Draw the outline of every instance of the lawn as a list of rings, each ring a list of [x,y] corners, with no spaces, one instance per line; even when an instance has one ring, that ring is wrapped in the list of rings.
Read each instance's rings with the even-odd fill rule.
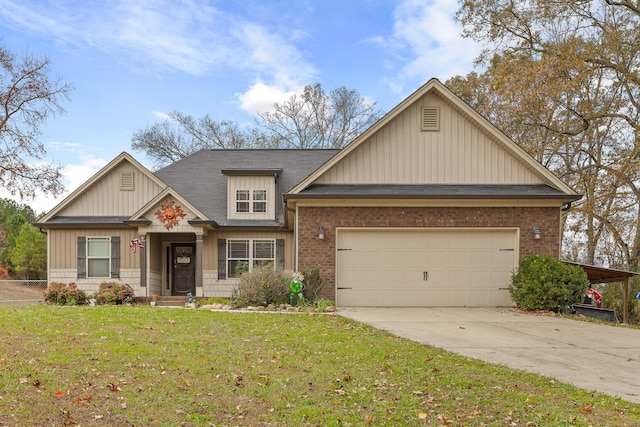
[[[156,308],[145,306],[77,307],[32,306],[0,309],[0,426],[326,426],[484,426],[640,426],[640,405],[592,392],[583,391],[548,378],[466,358],[391,335],[336,315],[246,313]]]

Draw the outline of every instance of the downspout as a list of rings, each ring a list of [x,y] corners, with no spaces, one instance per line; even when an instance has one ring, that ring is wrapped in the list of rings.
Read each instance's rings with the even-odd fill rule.
[[[295,209],[289,207],[283,196],[283,204],[285,211],[284,220],[285,218],[285,226],[289,225],[288,224],[288,212],[293,213],[294,217],[294,228],[293,243],[294,247],[293,256],[294,256],[293,263],[293,270],[297,272],[297,249],[298,245],[297,238],[297,208]]]

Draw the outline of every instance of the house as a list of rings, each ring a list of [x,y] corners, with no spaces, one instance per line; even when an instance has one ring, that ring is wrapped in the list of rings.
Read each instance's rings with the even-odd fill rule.
[[[561,212],[581,197],[439,82],[433,78],[342,150],[203,150],[153,173],[127,153],[122,153],[35,224],[48,233],[48,281],[73,282],[88,292],[95,292],[102,281],[116,280],[133,285],[137,296],[164,295],[229,296],[237,282],[235,267],[241,262],[255,267],[270,262],[287,272],[318,267],[325,282],[323,297],[335,300],[338,306],[493,306],[512,305],[507,287],[520,257],[531,253],[560,254]]]

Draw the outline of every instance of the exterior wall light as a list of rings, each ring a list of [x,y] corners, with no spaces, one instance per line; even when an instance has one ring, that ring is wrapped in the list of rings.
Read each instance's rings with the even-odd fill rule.
[[[325,231],[323,227],[324,226],[319,226],[318,233],[318,239],[323,240],[325,236]]]
[[[538,225],[533,228],[533,239],[536,240],[540,240],[542,236],[542,232]]]

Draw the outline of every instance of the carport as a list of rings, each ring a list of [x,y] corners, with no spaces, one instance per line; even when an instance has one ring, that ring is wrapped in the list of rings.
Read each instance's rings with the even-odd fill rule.
[[[640,273],[614,269],[566,261],[564,261],[566,264],[580,267],[585,271],[591,284],[604,283],[610,283],[621,282],[624,284],[623,291],[623,323],[628,323],[628,312],[629,290],[629,280],[630,278],[638,275]]]

